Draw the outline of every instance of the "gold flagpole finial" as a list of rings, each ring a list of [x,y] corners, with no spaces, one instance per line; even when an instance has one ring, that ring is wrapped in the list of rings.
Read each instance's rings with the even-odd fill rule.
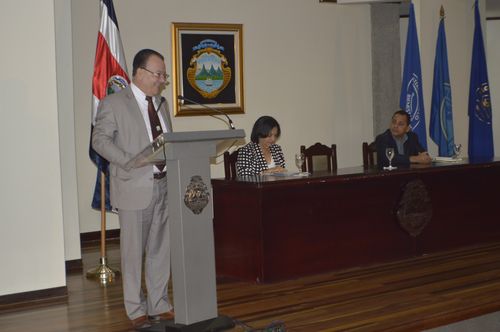
[[[440,17],[443,18],[444,18],[445,13],[444,12],[444,8],[441,4],[440,11]]]

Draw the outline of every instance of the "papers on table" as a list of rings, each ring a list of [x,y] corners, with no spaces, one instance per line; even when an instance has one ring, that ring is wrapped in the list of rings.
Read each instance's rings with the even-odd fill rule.
[[[448,163],[458,162],[462,161],[462,158],[448,157],[438,157],[440,156],[433,158],[434,163],[435,162]]]
[[[279,172],[275,173],[271,173],[261,174],[266,176],[285,177],[305,177],[310,175],[310,173],[306,172]]]
[[[291,176],[299,177],[303,177],[311,175],[309,172],[300,172],[298,173],[291,173]]]

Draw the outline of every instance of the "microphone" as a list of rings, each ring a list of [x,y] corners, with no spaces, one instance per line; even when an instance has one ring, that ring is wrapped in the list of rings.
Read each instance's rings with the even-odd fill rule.
[[[156,113],[158,113],[161,107],[161,106],[166,99],[164,98],[166,97],[161,96],[160,103],[159,102],[158,106],[156,110]]]
[[[180,100],[195,104],[223,115],[227,118],[230,128],[234,130],[235,128],[233,122],[228,115],[224,112],[215,108],[209,106],[195,101],[185,97],[181,95],[179,95],[176,97]]]

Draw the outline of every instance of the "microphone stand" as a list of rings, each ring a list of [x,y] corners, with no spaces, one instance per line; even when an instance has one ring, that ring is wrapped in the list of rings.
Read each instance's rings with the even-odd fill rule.
[[[223,115],[227,118],[230,129],[235,129],[235,127],[232,120],[230,118],[226,113],[220,110],[209,106],[205,104],[200,103],[185,97],[181,95],[178,95],[177,98],[182,101],[186,101],[190,103],[195,104]]]

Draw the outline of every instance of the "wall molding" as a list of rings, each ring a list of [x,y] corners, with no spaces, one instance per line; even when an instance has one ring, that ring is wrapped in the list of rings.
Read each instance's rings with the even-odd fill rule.
[[[3,312],[29,306],[37,306],[43,304],[48,304],[63,303],[67,301],[68,295],[67,286],[63,286],[49,289],[25,292],[0,296],[0,312]]]

